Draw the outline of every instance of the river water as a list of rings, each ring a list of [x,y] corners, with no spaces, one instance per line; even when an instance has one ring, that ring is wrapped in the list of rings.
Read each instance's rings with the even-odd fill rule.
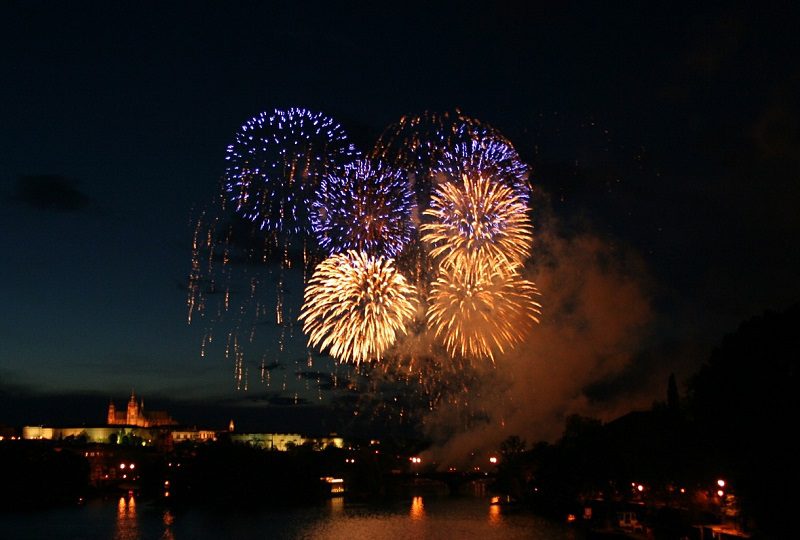
[[[498,506],[491,506],[485,498],[470,497],[416,496],[408,500],[378,505],[348,505],[343,498],[335,498],[320,506],[299,508],[254,510],[174,509],[140,500],[134,497],[92,501],[82,506],[16,514],[0,514],[0,538],[8,540],[36,539],[169,540],[241,539],[336,539],[355,540],[366,539],[387,540],[442,539],[453,540],[475,538],[482,540],[506,539],[581,540],[579,532],[525,512],[509,512]]]

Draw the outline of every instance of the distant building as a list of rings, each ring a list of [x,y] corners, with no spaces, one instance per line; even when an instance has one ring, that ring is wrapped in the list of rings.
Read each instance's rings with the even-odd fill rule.
[[[158,445],[164,448],[171,448],[173,443],[207,443],[217,441],[220,435],[224,435],[225,440],[269,450],[286,451],[293,447],[309,445],[316,450],[321,450],[331,446],[343,449],[344,440],[332,433],[327,437],[308,437],[298,434],[262,433],[235,433],[234,420],[230,420],[227,433],[194,427],[190,428],[181,426],[164,411],[145,411],[143,402],[132,392],[125,410],[117,410],[113,401],[109,403],[107,414],[107,425],[98,427],[91,426],[69,427],[33,426],[23,426],[21,438],[37,440],[73,440],[88,443],[118,444],[125,445],[133,444],[145,446]]]
[[[164,411],[145,411],[144,407],[143,400],[137,402],[134,392],[132,392],[125,411],[117,411],[113,401],[109,403],[107,418],[108,425],[121,425],[145,427],[151,427],[177,425],[177,422],[173,419]]]
[[[210,430],[199,430],[196,428],[189,430],[174,430],[169,433],[173,442],[178,443],[190,441],[193,442],[212,442],[217,440],[217,432]]]
[[[120,428],[112,427],[90,427],[84,426],[74,427],[23,426],[22,438],[32,440],[51,440],[82,439],[90,443],[121,443],[125,437],[138,439],[151,442],[157,438],[158,434],[155,430],[151,430],[135,427]]]
[[[285,451],[292,447],[301,446],[305,444],[310,444],[316,449],[320,450],[332,445],[337,448],[343,448],[344,442],[342,438],[337,436],[321,437],[307,437],[297,434],[258,433],[231,434],[231,442],[245,444],[268,450]]]

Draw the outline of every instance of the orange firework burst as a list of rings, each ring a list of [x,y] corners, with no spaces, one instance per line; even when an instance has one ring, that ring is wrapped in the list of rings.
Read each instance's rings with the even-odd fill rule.
[[[532,227],[525,200],[510,187],[494,181],[489,175],[463,176],[460,181],[446,181],[439,185],[431,198],[431,207],[423,213],[433,221],[421,226],[422,240],[431,247],[431,256],[439,259],[444,270],[458,269],[463,273],[475,265],[502,266],[512,270],[523,263],[528,256],[532,246]]]
[[[331,256],[318,265],[305,290],[303,307],[299,318],[303,323],[303,331],[308,334],[310,345],[329,350],[330,354],[339,361],[358,363],[379,359],[387,349],[393,345],[399,334],[406,334],[406,326],[413,318],[417,306],[415,298],[416,291],[394,267],[393,260],[380,257],[372,257],[360,252],[349,251],[344,253]]]
[[[539,294],[533,282],[522,279],[516,269],[502,269],[484,264],[475,264],[469,267],[442,268],[431,289],[427,319],[429,326],[451,355],[459,354],[463,357],[481,359],[487,358],[493,361],[496,351],[501,353],[521,342],[538,319],[541,306],[533,299]]]

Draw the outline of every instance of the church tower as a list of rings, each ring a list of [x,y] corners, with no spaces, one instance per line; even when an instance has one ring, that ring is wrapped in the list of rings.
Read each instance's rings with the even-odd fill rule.
[[[133,390],[132,392],[127,406],[126,423],[128,425],[138,425],[139,419],[139,407],[136,401],[135,396]]]
[[[116,415],[115,406],[113,402],[114,401],[110,401],[108,409],[107,420],[108,425],[112,425],[116,423]]]

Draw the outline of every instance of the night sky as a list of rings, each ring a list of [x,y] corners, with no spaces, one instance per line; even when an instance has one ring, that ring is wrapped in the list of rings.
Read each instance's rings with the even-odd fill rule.
[[[0,423],[29,422],[19,405],[40,394],[85,394],[121,400],[133,389],[150,400],[237,399],[231,365],[220,356],[198,356],[203,327],[186,323],[186,290],[193,219],[217,192],[227,144],[242,123],[263,110],[295,106],[321,111],[339,121],[359,148],[367,150],[385,127],[407,113],[459,109],[499,129],[533,167],[535,221],[541,240],[531,263],[543,296],[546,344],[568,357],[573,335],[559,332],[559,315],[576,312],[569,302],[586,305],[597,335],[625,338],[625,359],[604,370],[596,361],[551,411],[609,414],[664,398],[668,373],[675,371],[682,385],[719,341],[742,321],[769,309],[780,310],[800,300],[800,211],[800,73],[796,3],[725,2],[700,8],[693,2],[606,7],[581,2],[461,4],[448,8],[409,3],[386,9],[379,4],[235,3],[72,3],[13,1],[0,5],[0,299]],[[580,257],[589,251],[601,282],[615,285],[601,294],[584,283],[579,301],[559,291],[559,272],[581,281]],[[518,353],[539,364],[537,378],[547,380],[549,367],[531,341]],[[250,396],[273,395],[274,389],[252,387]],[[546,261],[551,273],[537,267],[537,256]],[[620,314],[631,313],[631,319],[615,326]]]

